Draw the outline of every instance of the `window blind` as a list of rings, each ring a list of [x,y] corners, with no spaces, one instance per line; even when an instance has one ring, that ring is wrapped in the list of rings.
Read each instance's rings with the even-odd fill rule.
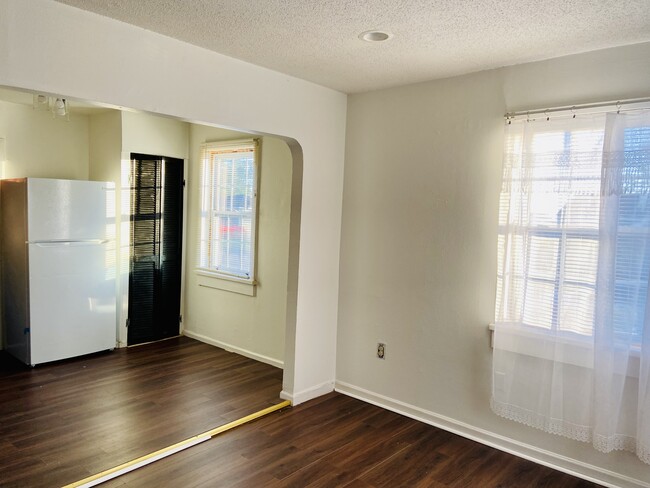
[[[254,277],[257,183],[257,141],[251,139],[202,144],[201,197],[201,220],[197,268],[252,281]]]

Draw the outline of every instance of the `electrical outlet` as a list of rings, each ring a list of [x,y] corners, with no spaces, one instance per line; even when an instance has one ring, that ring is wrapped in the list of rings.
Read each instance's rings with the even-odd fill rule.
[[[382,359],[382,360],[385,359],[386,345],[385,343],[378,343],[377,346],[377,358]]]

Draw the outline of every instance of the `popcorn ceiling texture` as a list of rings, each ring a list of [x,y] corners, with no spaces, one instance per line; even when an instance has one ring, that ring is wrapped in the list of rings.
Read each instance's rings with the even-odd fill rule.
[[[56,0],[70,5],[150,30],[233,57],[348,93],[359,92],[446,77],[493,68],[623,45],[650,41],[650,0],[275,0]],[[368,43],[358,39],[359,33],[372,29],[391,31],[395,37],[384,43]]]

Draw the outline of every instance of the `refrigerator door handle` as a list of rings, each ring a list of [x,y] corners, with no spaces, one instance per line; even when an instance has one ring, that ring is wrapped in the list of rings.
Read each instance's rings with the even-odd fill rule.
[[[71,244],[68,242],[37,242],[35,243],[31,243],[38,247],[44,248],[55,247],[65,246],[69,246]]]
[[[102,245],[108,243],[109,241],[108,239],[100,240],[101,239],[98,239],[94,240],[89,240],[69,241],[71,246],[76,246],[95,245]]]
[[[90,239],[86,240],[75,240],[48,241],[26,242],[29,244],[33,244],[39,247],[45,248],[49,247],[68,246],[76,246],[95,245],[99,245],[108,243],[110,241],[107,239]]]

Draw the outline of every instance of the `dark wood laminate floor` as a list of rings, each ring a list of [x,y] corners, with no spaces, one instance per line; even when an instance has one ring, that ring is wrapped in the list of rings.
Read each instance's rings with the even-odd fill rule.
[[[429,488],[472,487],[486,488],[507,487],[589,488],[596,485],[488,447],[436,428],[339,394],[333,393],[294,408],[275,413],[104,484],[101,488],[170,487],[227,487],[231,488],[330,487],[365,488],[391,487]]]
[[[37,488],[62,486],[180,441],[279,402],[282,380],[281,370],[188,338],[181,337],[157,343],[28,368],[0,351],[0,486]]]

